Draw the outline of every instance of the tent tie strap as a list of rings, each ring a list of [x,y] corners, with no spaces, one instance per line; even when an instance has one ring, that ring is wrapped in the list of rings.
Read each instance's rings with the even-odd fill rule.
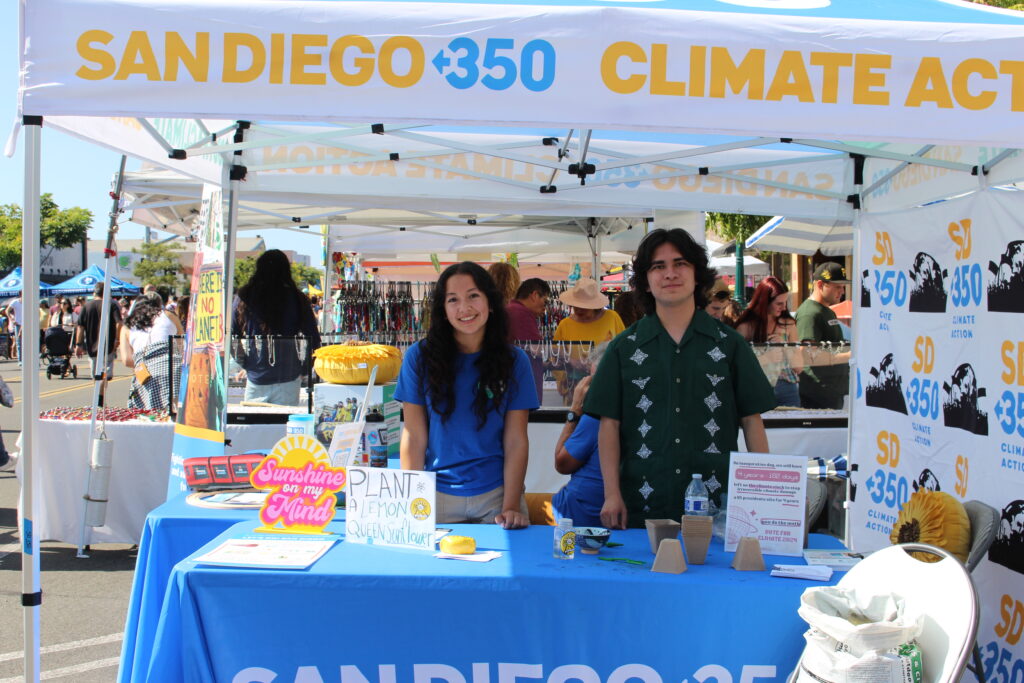
[[[104,248],[104,256],[110,258],[117,258],[117,253],[116,249],[108,248]]]
[[[31,593],[22,593],[21,598],[22,607],[33,607],[40,606],[42,602],[42,590]]]

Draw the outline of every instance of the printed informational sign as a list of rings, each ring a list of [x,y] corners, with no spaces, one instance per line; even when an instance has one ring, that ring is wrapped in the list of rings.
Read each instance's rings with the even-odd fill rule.
[[[223,366],[224,348],[224,248],[223,195],[218,185],[203,185],[202,203],[196,236],[197,240],[191,286],[191,314],[188,320],[183,358],[178,411],[172,448],[172,457],[167,496],[171,498],[187,489],[183,468],[184,459],[190,457],[215,457],[224,455],[227,384]]]
[[[346,509],[346,541],[357,543],[415,548],[433,551],[435,547],[435,527],[436,475],[432,472],[376,468],[353,467],[348,470],[349,480]]]
[[[978,637],[986,678],[1010,681],[1024,670],[1024,428],[1024,193],[992,189],[912,210],[879,214],[866,213],[862,218],[854,317],[858,317],[853,348],[859,359],[851,424],[851,463],[859,466],[852,479],[859,492],[850,511],[850,540],[854,551],[870,551],[887,545],[901,509],[913,493],[922,489],[946,492],[962,502],[979,501],[994,508],[1000,516],[996,540],[972,574],[979,593],[981,620]]]
[[[806,513],[806,457],[774,454],[733,452],[730,456],[730,467],[725,548],[726,552],[734,552],[741,538],[752,536],[758,538],[763,554],[802,556]]]
[[[304,434],[288,436],[278,441],[271,452],[252,472],[250,480],[255,488],[270,491],[258,515],[263,525],[257,528],[257,532],[312,534],[324,534],[324,528],[334,517],[336,510],[336,494],[345,487],[347,478],[345,469],[332,467],[327,452],[315,438]]]

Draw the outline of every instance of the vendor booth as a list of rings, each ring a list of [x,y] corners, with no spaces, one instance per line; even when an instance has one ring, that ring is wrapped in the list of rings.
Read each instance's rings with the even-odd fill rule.
[[[1024,18],[1013,12],[938,0],[878,4],[841,0],[736,3],[723,0],[482,5],[440,2],[281,1],[192,3],[175,0],[34,0],[23,2],[21,112],[26,151],[24,239],[25,307],[37,306],[40,128],[53,127],[159,165],[203,190],[153,201],[202,203],[222,258],[214,279],[231,272],[231,244],[243,204],[299,225],[343,222],[355,211],[411,212],[386,223],[396,229],[450,223],[486,230],[487,219],[530,216],[583,218],[595,253],[631,225],[679,226],[678,212],[707,210],[763,214],[853,225],[855,316],[850,396],[854,474],[848,542],[861,551],[885,545],[893,517],[914,488],[939,485],[962,501],[978,497],[1001,512],[1005,528],[979,571],[986,668],[1024,666],[1024,646],[1013,635],[1008,609],[1022,593],[1020,428],[1020,287],[1024,197],[998,188],[1024,179],[1024,63],[1017,60]],[[504,555],[493,563],[438,565],[430,555],[338,543],[313,567],[282,579],[280,572],[223,570],[186,560],[172,568],[151,658],[121,672],[135,680],[265,680],[315,675],[404,679],[418,664],[447,681],[532,678],[595,681],[784,678],[794,660],[774,637],[800,638],[801,624],[791,622],[799,589],[727,569],[729,552],[700,570],[677,576],[632,573],[614,561],[550,565],[550,529],[509,532],[488,528],[472,532]],[[41,475],[37,375],[24,371],[23,528],[26,679],[38,676],[39,535],[30,532],[40,506],[30,482]],[[460,659],[429,621],[454,604],[457,625],[478,624],[479,606],[504,615],[475,659]],[[755,650],[698,648],[684,660],[664,657],[695,624],[689,603],[720,617],[703,629],[721,642],[766,638]],[[342,635],[301,637],[325,614],[408,645],[402,656]],[[230,625],[250,613],[264,627],[288,611],[290,640],[270,649]],[[221,336],[206,329],[201,364],[192,366],[193,386],[218,392]],[[788,590],[790,606],[746,634],[735,630],[749,604],[772,604]],[[224,428],[212,411],[192,443],[212,453]],[[583,619],[551,622],[557,631],[533,631],[536,616],[564,611]],[[396,598],[412,607],[401,631],[392,626],[403,614],[373,609]],[[384,595],[371,604],[345,602],[369,582]],[[224,291],[215,286],[204,292],[211,313]],[[580,604],[579,595],[596,596],[601,608]],[[454,635],[472,646],[480,631]]]

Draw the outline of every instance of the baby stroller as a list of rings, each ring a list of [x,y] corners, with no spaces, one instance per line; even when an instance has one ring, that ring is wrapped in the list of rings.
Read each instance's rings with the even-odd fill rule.
[[[44,345],[46,350],[44,356],[48,363],[45,376],[49,379],[54,375],[64,378],[70,373],[77,379],[77,367],[72,364],[71,343],[71,335],[60,326],[48,327],[44,333]]]

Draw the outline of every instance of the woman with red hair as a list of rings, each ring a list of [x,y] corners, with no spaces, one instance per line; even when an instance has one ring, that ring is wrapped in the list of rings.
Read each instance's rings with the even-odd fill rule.
[[[788,309],[789,290],[781,280],[772,275],[761,281],[756,288],[749,305],[736,321],[736,328],[749,342],[762,343],[797,342],[796,324]],[[780,349],[771,349],[760,358],[770,381],[774,386],[777,401],[780,406],[800,406],[798,376],[802,369],[799,352],[788,346]]]

